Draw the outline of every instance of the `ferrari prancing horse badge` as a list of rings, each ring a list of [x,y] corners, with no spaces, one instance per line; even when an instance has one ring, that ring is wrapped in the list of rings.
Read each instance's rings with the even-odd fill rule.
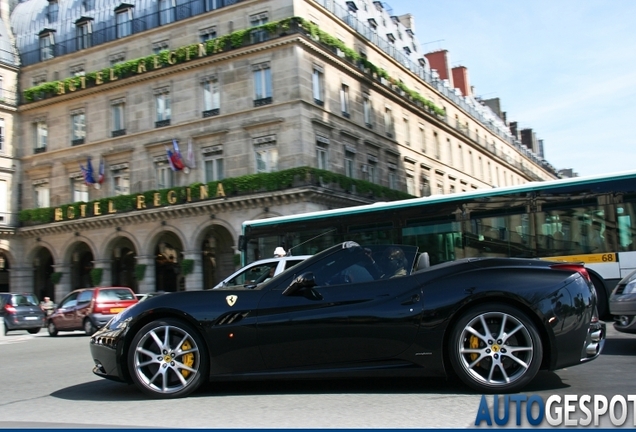
[[[238,298],[236,295],[230,295],[226,297],[226,300],[228,304],[230,307],[234,305],[236,302]]]

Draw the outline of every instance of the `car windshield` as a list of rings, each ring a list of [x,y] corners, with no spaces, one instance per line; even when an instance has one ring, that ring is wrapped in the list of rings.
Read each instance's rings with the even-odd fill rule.
[[[106,301],[129,300],[134,300],[135,298],[134,293],[127,289],[100,289],[97,297],[97,301]]]
[[[12,298],[12,304],[14,307],[25,306],[37,306],[38,302],[34,295],[26,294],[20,295],[14,295]]]

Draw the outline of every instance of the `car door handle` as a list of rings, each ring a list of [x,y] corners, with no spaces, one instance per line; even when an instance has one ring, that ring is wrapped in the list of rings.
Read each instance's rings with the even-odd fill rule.
[[[401,305],[411,305],[419,302],[420,300],[420,295],[418,294],[414,294],[416,295],[411,296],[411,298],[401,303]]]

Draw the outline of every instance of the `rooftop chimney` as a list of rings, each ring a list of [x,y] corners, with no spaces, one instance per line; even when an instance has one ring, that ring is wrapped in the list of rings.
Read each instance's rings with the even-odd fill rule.
[[[452,83],[452,76],[449,69],[448,50],[442,50],[426,54],[425,55],[429,63],[430,68],[437,70],[438,73],[441,80],[448,80]]]
[[[460,66],[452,68],[452,81],[454,88],[458,88],[464,96],[471,96],[472,94],[468,76],[468,69],[463,66]]]

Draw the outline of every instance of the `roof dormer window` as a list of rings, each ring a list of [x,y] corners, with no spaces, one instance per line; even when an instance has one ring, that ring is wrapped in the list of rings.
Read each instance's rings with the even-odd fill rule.
[[[59,9],[59,5],[57,0],[49,0],[49,2],[47,10],[47,16],[49,23],[53,23],[57,22]]]

